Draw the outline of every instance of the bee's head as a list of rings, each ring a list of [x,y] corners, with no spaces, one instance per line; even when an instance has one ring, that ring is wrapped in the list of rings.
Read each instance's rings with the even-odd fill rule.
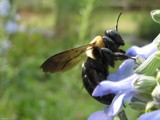
[[[116,30],[106,30],[105,33],[105,35],[112,39],[114,42],[118,47],[122,45],[124,45],[124,41],[120,35],[120,33]]]

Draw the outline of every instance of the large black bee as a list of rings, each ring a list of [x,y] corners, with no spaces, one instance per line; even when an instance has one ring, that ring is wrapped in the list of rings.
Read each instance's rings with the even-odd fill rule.
[[[44,72],[53,72],[51,73],[58,72],[63,72],[68,70],[72,68],[77,65],[80,61],[86,59],[82,67],[82,72],[83,84],[85,88],[88,92],[91,95],[96,86],[102,81],[106,80],[109,73],[108,68],[109,70],[109,66],[114,67],[115,61],[118,60],[124,60],[132,57],[125,55],[125,51],[119,49],[119,47],[124,45],[124,42],[118,31],[118,22],[122,12],[118,16],[117,20],[115,30],[106,30],[104,34],[104,36],[98,36],[93,39],[89,44],[79,47],[64,51],[50,57],[44,62],[41,66]],[[111,94],[100,97],[93,97],[96,99],[100,102],[106,104],[110,104],[114,96],[114,94]]]

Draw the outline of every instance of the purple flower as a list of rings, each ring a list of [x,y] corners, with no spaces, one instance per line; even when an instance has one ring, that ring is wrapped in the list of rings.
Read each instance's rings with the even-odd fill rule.
[[[17,21],[8,21],[6,25],[6,30],[8,34],[13,34],[17,31],[18,27],[17,23],[15,22]]]
[[[93,96],[102,96],[110,93],[114,93],[116,94],[110,106],[109,106],[107,111],[105,110],[104,112],[100,112],[96,113],[96,116],[97,116],[103,113],[104,114],[106,114],[106,120],[111,120],[113,119],[115,115],[117,115],[122,106],[125,101],[130,101],[130,100],[133,96],[134,95],[139,92],[132,86],[132,82],[133,82],[141,75],[135,74],[132,75],[126,78],[115,82],[116,81],[104,81],[99,84],[96,88],[93,93]],[[95,116],[94,112],[92,115],[91,115],[89,120],[95,120],[97,119],[92,119],[90,118],[95,118],[91,116]],[[99,120],[101,120],[100,118]]]
[[[142,47],[134,46],[133,46],[127,50],[126,54],[130,56],[134,56],[139,55],[144,58],[146,59],[147,58],[152,54],[157,51],[157,50],[156,46],[154,42],[151,43]]]
[[[96,120],[96,117],[99,117],[99,120],[113,120],[115,115],[117,115],[117,114],[121,108],[122,104],[126,101],[129,101],[132,97],[134,94],[138,92],[133,86],[132,88],[132,82],[138,78],[139,76],[138,74],[134,74],[134,68],[136,65],[133,60],[129,59],[125,61],[124,61],[119,68],[117,72],[118,73],[113,73],[109,75],[107,80],[100,83],[95,89],[92,95],[95,96],[102,96],[110,93],[114,93],[116,94],[110,106],[105,109],[106,110],[96,112],[91,115],[88,120]]]
[[[160,110],[157,110],[147,113],[144,114],[139,117],[138,120],[160,120]]]
[[[130,100],[135,93],[137,91],[132,90],[134,91],[130,90],[132,91],[119,92],[118,95],[117,93],[113,100],[110,106],[105,108],[103,111],[98,111],[93,113],[93,115],[92,113],[88,119],[89,120],[113,120],[115,115],[118,113],[123,103],[123,102],[127,100],[127,101]]]
[[[121,93],[127,90],[128,92],[128,90],[133,91],[135,91],[134,87],[132,87],[132,82],[134,82],[134,80],[135,80],[141,75],[135,74],[132,75],[126,78],[115,82],[116,81],[111,81],[109,80],[101,82],[95,89],[93,93],[91,94],[94,96],[101,96],[106,95],[110,93],[114,93],[116,94]]]
[[[9,13],[11,7],[10,2],[9,0],[1,0],[0,3],[0,14],[3,16],[7,16]]]
[[[109,116],[104,112],[106,111],[96,111],[98,112],[94,112],[93,115],[92,113],[88,119],[89,120],[113,120],[113,118]]]
[[[92,94],[94,96],[101,96],[113,93],[115,94],[115,96],[110,106],[103,110],[104,111],[99,111],[92,114],[91,115],[88,119],[89,120],[113,120],[115,115],[117,115],[121,108],[124,102],[129,101],[130,101],[133,96],[137,93],[140,92],[132,86],[132,83],[140,77],[143,75],[136,74],[134,71],[134,68],[138,65],[133,61],[135,60],[128,59],[122,63],[116,73],[112,73],[108,75],[107,80],[100,83],[95,89]],[[154,43],[152,43],[143,47],[139,47],[135,46],[132,47],[127,50],[126,54],[130,56],[136,56],[138,55],[146,59],[147,58],[152,54],[157,51],[156,46]]]
[[[110,73],[107,78],[107,80],[116,81],[118,81],[128,77],[133,74],[134,74],[134,68],[137,66],[134,60],[130,59],[126,60],[119,66],[119,67],[116,73]]]
[[[12,44],[10,40],[5,40],[1,43],[3,44],[0,44],[0,55],[4,55],[11,46]]]

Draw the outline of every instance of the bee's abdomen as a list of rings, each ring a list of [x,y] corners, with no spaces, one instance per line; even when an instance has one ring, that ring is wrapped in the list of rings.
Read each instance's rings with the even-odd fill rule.
[[[82,69],[82,75],[83,83],[85,88],[91,96],[92,94],[92,93],[96,86],[102,81],[106,80],[106,76],[108,75],[108,65],[105,65],[101,64],[95,60],[89,57],[88,57],[84,64],[83,68]],[[109,104],[111,103],[114,96],[114,94],[109,94],[104,96],[98,97],[92,97],[94,98],[100,102],[104,104]]]

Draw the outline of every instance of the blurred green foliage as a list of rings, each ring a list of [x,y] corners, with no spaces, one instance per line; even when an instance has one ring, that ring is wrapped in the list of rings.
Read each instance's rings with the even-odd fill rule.
[[[157,23],[153,21],[151,17],[149,15],[149,11],[147,15],[145,12],[141,20],[139,20],[139,26],[138,33],[141,38],[150,40],[151,42],[160,32],[160,24]]]
[[[1,55],[0,70],[0,87],[0,118],[9,119],[21,119],[19,120],[27,119],[31,120],[35,119],[50,120],[60,120],[87,119],[87,117],[95,107],[91,104],[97,103],[93,100],[92,100],[84,90],[81,80],[81,67],[79,66],[70,71],[63,74],[58,73],[52,75],[43,73],[40,69],[40,66],[45,59],[49,56],[61,50],[64,50],[72,46],[76,43],[78,43],[78,32],[75,31],[76,25],[81,22],[80,19],[81,18],[79,13],[81,6],[84,10],[87,5],[80,5],[82,1],[79,3],[72,3],[75,1],[70,1],[71,4],[67,4],[69,8],[64,8],[67,7],[62,1],[58,0],[53,4],[56,4],[56,12],[52,11],[49,17],[46,14],[47,18],[46,20],[40,10],[39,12],[32,5],[33,9],[27,8],[21,9],[21,7],[16,9],[20,11],[20,12],[23,17],[19,20],[20,24],[26,24],[27,26],[24,31],[17,31],[17,33],[11,35],[3,34],[3,38],[9,39],[11,42],[11,46],[5,55]],[[53,26],[55,29],[52,28],[52,34],[55,33],[49,37],[47,31],[47,26],[50,30]],[[87,103],[89,105],[87,109],[85,107]],[[5,40],[1,38],[2,43]],[[57,17],[52,19],[51,16]],[[62,29],[60,26],[63,22]],[[28,10],[31,12],[27,12],[26,9]],[[13,7],[15,5],[13,1]],[[74,24],[74,18],[76,21]],[[51,25],[51,19],[53,23]],[[46,30],[44,33],[43,29]],[[4,32],[6,30],[1,30]],[[22,4],[21,2],[18,4]],[[41,7],[37,9],[41,9]],[[65,33],[63,36],[63,32]]]
[[[81,67],[80,65],[71,70],[64,73],[48,74],[43,73],[41,69],[39,68],[46,58],[60,51],[89,43],[96,35],[103,35],[103,31],[107,29],[114,29],[117,16],[122,9],[109,9],[108,7],[102,8],[95,3],[98,1],[92,0],[84,0],[80,1],[70,0],[64,2],[64,0],[29,0],[25,1],[17,0],[12,0],[12,14],[17,11],[20,15],[20,19],[17,23],[19,24],[19,28],[17,32],[11,35],[5,32],[4,28],[0,28],[1,33],[0,46],[7,38],[11,43],[11,45],[4,54],[0,54],[0,118],[23,120],[62,120],[85,120],[93,112],[101,109],[105,107],[90,97],[83,87],[81,76]],[[123,36],[129,34],[135,34],[138,27],[134,18],[142,15],[134,11],[125,11],[120,20],[119,25],[119,29]],[[130,43],[127,38],[125,49],[129,47]],[[10,18],[1,18],[1,23],[5,23],[3,22]]]

